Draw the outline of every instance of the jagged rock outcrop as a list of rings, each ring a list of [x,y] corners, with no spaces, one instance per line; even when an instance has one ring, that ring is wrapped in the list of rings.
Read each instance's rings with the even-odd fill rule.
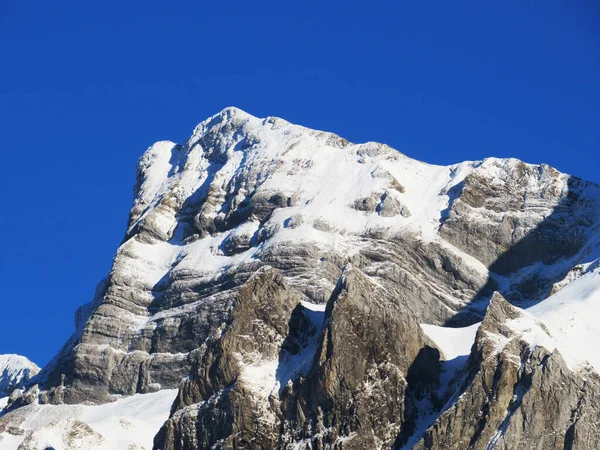
[[[76,311],[76,331],[58,354],[12,403],[3,423],[7,430],[16,412],[42,404],[107,403],[137,393],[149,394],[178,389],[169,418],[155,438],[155,449],[175,450],[197,448],[264,449],[463,448],[523,448],[540,442],[552,449],[562,439],[564,448],[589,448],[596,435],[590,418],[596,411],[596,373],[583,374],[562,360],[550,337],[540,346],[528,341],[529,334],[517,326],[524,316],[498,296],[525,307],[596,271],[600,255],[599,187],[545,166],[495,158],[443,167],[417,162],[381,143],[353,144],[331,133],[306,129],[276,118],[259,119],[232,107],[200,123],[186,143],[159,142],[148,149],[139,161],[133,203],[124,240],[115,257],[110,273],[99,285],[93,301]],[[445,360],[441,343],[425,335],[420,324],[457,326],[483,320],[466,366]],[[552,415],[540,415],[532,405],[553,409]],[[538,440],[540,433],[550,433],[556,440]],[[532,322],[537,334],[546,335],[542,325]],[[434,425],[425,431],[421,425],[428,421]]]
[[[593,206],[595,200],[586,195],[586,189],[591,184],[580,179],[560,173],[548,165],[531,166],[517,160],[486,160],[466,176],[463,181],[448,190],[451,199],[440,229],[440,234],[450,242],[484,263],[495,274],[506,276],[539,262],[550,265],[560,260],[573,257],[581,251],[589,239],[590,230],[596,225],[597,215]],[[513,301],[538,300],[549,295],[553,283],[565,277],[570,267],[565,267],[561,273],[548,276],[542,268],[527,272],[525,277],[517,277],[511,289],[505,292]]]
[[[196,354],[191,377],[182,381],[178,396],[173,406],[173,416],[167,423],[157,438],[158,446],[167,449],[196,448],[209,448],[219,442],[223,448],[241,448],[252,446],[259,448],[272,448],[276,446],[278,438],[277,418],[271,404],[279,386],[289,375],[284,373],[279,366],[285,354],[296,355],[301,351],[302,336],[295,337],[293,327],[298,327],[302,330],[316,332],[297,310],[301,305],[298,293],[288,287],[278,270],[263,267],[240,288],[231,304],[228,319],[217,333]]]
[[[415,450],[428,449],[572,449],[591,449],[596,447],[600,434],[598,419],[600,415],[600,378],[597,372],[588,369],[582,372],[570,371],[559,351],[548,348],[551,340],[543,324],[532,321],[497,294],[489,306],[476,338],[464,376],[464,384],[451,398],[449,406],[426,432],[420,442],[411,448]],[[538,331],[537,337],[532,341],[532,330]]]
[[[395,291],[387,291],[357,269],[348,267],[328,303],[318,343],[310,371],[306,376],[288,384],[280,395],[284,434],[281,447],[294,445],[298,448],[334,448],[341,447],[350,449],[371,448],[390,448],[402,424],[415,414],[415,405],[409,393],[408,373],[415,364],[428,364],[424,361],[429,359],[434,366],[439,360],[439,353],[424,351],[429,343],[422,331],[415,315],[406,310],[404,314],[398,314],[403,308],[402,300]]]
[[[409,313],[395,314],[403,307],[396,294],[381,288],[358,270],[348,266],[327,304],[323,320],[311,320],[306,308],[299,303],[299,296],[284,285],[283,278],[271,269],[254,276],[243,286],[232,310],[231,320],[216,342],[199,357],[193,377],[182,382],[172,416],[156,439],[156,448],[170,449],[201,448],[283,448],[294,445],[300,448],[320,448],[344,444],[344,448],[390,448],[403,422],[416,414],[413,398],[407,398],[407,373],[414,364],[434,366],[439,362],[439,351],[423,351],[428,343],[415,316]]]

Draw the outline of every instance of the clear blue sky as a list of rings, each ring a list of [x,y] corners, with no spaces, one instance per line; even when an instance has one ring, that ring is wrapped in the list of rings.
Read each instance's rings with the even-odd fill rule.
[[[235,105],[257,116],[279,116],[305,126],[332,131],[354,141],[378,140],[426,162],[445,164],[490,156],[515,157],[534,163],[546,162],[563,171],[600,183],[600,6],[596,0],[471,2],[437,1],[341,2],[53,1],[0,0],[0,124],[2,152],[1,266],[0,353],[21,353],[44,365],[73,331],[74,309],[91,299],[97,282],[106,274],[125,230],[138,156],[154,141],[166,139],[182,142],[198,122],[227,106]]]

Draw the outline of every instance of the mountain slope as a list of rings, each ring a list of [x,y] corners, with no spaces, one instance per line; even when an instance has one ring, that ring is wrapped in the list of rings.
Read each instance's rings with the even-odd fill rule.
[[[18,409],[0,418],[0,430],[5,431],[0,434],[0,450],[46,450],[50,448],[57,450],[135,450],[152,447],[153,436],[168,417],[170,406],[176,393],[173,389],[155,393],[131,396],[103,405],[47,405],[31,404]]]
[[[579,319],[586,332],[573,334],[551,315],[581,291],[568,288],[598,283],[593,277],[599,256],[599,186],[561,173],[546,165],[530,165],[514,159],[489,159],[443,167],[417,162],[381,143],[353,144],[331,133],[307,129],[276,118],[259,119],[232,107],[200,123],[186,143],[159,142],[147,150],[138,163],[135,196],[126,234],[107,277],[99,285],[94,300],[77,311],[77,331],[36,379],[39,384],[14,402],[12,415],[30,402],[57,404],[103,403],[133,394],[178,389],[170,417],[155,440],[155,448],[387,448],[418,443],[427,426],[449,415],[451,401],[488,380],[480,375],[487,350],[475,324],[464,333],[447,332],[447,328],[494,321],[504,337],[515,335],[523,350],[536,347],[523,329],[505,328],[506,319],[487,308],[494,291],[549,323],[550,331],[567,342],[596,336],[588,316]],[[471,428],[453,422],[452,428],[481,446],[481,424]],[[557,380],[578,376],[579,363],[560,368],[574,375],[556,375]],[[480,394],[465,415],[489,403]],[[556,348],[581,361],[568,345],[560,344]],[[519,379],[507,378],[506,389],[519,385]],[[549,430],[543,426],[528,431],[532,436]],[[485,425],[491,430],[504,426],[502,422]]]
[[[15,389],[23,387],[25,384],[39,372],[40,368],[35,364],[23,356],[11,354],[0,355],[0,397],[7,396]]]

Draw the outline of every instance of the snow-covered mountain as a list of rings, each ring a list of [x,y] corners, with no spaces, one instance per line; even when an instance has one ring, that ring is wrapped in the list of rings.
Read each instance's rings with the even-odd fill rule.
[[[74,405],[51,405],[29,404],[9,413],[11,427],[5,426],[9,421],[4,421],[4,429],[1,435],[0,450],[46,450],[50,448],[57,450],[135,450],[152,448],[153,437],[169,415],[169,410],[175,396],[176,390],[163,390],[152,394],[138,394],[120,399],[113,402],[101,405],[78,404]]]
[[[94,300],[78,310],[76,333],[22,396],[15,395],[0,421],[4,442],[19,435],[25,449],[75,447],[68,431],[56,434],[56,424],[29,419],[56,412],[62,430],[86,428],[86,449],[121,442],[96,423],[114,420],[110,414],[126,415],[137,399],[174,396],[172,407],[151,415],[164,421],[153,443],[156,449],[226,448],[418,448],[594,448],[600,433],[593,418],[600,414],[599,354],[592,343],[599,338],[593,313],[599,308],[600,187],[541,165],[530,165],[514,159],[490,159],[439,167],[417,161],[379,143],[353,144],[333,134],[307,129],[276,118],[259,119],[235,108],[228,108],[199,124],[186,143],[158,142],[140,158],[127,232],[108,276],[99,284]],[[89,402],[98,419],[67,411]]]
[[[0,355],[0,397],[8,396],[15,389],[22,387],[39,372],[40,368],[35,364],[23,356],[11,354],[6,354],[4,355]]]

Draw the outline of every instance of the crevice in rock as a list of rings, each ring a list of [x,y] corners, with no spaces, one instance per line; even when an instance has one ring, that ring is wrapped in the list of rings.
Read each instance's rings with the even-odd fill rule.
[[[587,380],[584,380],[579,395],[578,399],[577,406],[572,410],[570,418],[570,424],[565,433],[563,448],[563,450],[573,450],[573,447],[575,439],[575,434],[576,426],[579,420],[581,411],[586,393],[587,385]]]

